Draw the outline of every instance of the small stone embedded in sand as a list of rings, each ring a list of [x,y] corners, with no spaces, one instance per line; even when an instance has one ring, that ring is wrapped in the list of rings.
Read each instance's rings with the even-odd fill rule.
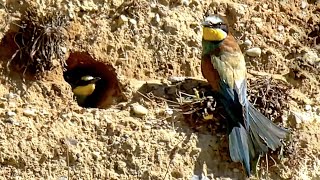
[[[169,115],[173,115],[174,112],[173,109],[169,108],[166,108],[165,111],[166,114]]]
[[[181,4],[183,4],[185,6],[189,6],[190,3],[189,0],[181,0]]]
[[[68,177],[64,176],[62,176],[57,179],[59,180],[68,180]]]
[[[9,123],[16,126],[19,126],[20,124],[18,121],[12,118],[9,118],[7,119],[3,122],[8,123]]]
[[[16,116],[16,113],[12,111],[7,111],[7,116],[12,117]]]
[[[313,65],[319,62],[319,57],[316,51],[308,50],[307,51],[307,52],[303,55],[302,60],[307,62],[312,65]]]
[[[284,32],[284,28],[285,29],[283,25],[279,25],[278,27],[278,31],[282,32],[283,30]]]
[[[10,99],[14,99],[18,97],[18,95],[13,93],[8,93],[10,94],[6,94],[5,97],[5,98]]]
[[[102,160],[102,155],[101,157],[100,152],[92,152],[92,155],[93,159],[97,161]]]
[[[120,15],[118,21],[118,25],[120,26],[128,22],[128,18],[124,15]]]
[[[169,81],[173,83],[181,82],[186,80],[186,77],[182,76],[171,76],[168,78],[168,82]]]
[[[311,111],[312,109],[311,105],[307,105],[309,104],[305,105],[305,110],[307,111]]]
[[[308,3],[304,1],[301,1],[301,8],[304,9],[308,6]]]
[[[300,128],[301,127],[300,124],[310,122],[312,120],[312,116],[311,113],[304,112],[306,113],[301,112],[291,111],[289,116],[288,119],[289,123],[290,123],[297,128]]]
[[[135,115],[140,116],[144,116],[148,114],[148,109],[141,105],[137,103],[135,103],[131,105],[133,111]]]
[[[147,124],[142,127],[144,130],[150,130],[152,128],[151,125],[147,125]]]
[[[243,44],[249,47],[253,44],[252,41],[251,41],[248,39],[246,39]]]
[[[132,25],[136,25],[137,23],[138,22],[134,19],[129,19],[129,21]]]
[[[258,47],[253,47],[255,48],[248,49],[246,52],[247,55],[253,57],[259,57],[261,54],[261,49]]]
[[[32,117],[36,116],[36,113],[34,109],[24,109],[23,114],[24,115],[28,117]]]
[[[126,167],[126,163],[123,161],[119,161],[121,160],[117,161],[116,166],[117,169],[122,172],[125,172]]]
[[[160,18],[159,14],[157,12],[154,16],[153,20],[156,25],[158,25],[159,24],[161,19]]]

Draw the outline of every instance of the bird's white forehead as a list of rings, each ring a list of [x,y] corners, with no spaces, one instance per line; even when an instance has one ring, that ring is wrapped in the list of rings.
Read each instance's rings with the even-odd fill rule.
[[[93,79],[95,78],[91,76],[84,76],[80,79],[86,81],[94,80]]]
[[[209,16],[205,18],[205,21],[208,21],[214,24],[222,23],[223,21],[220,17],[216,16]]]

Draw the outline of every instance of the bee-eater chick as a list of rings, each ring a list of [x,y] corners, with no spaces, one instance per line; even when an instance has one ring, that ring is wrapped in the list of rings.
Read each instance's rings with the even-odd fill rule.
[[[95,77],[87,75],[88,76],[82,76],[81,79],[76,82],[74,88],[73,87],[73,92],[76,97],[77,101],[79,105],[84,105],[85,102],[87,98],[91,95],[92,95],[96,88],[96,82],[100,80],[102,78],[98,77]]]
[[[248,101],[247,97],[246,66],[244,57],[234,37],[230,34],[226,20],[222,17],[218,15],[210,15],[204,19],[203,26],[202,49],[203,47],[201,66],[202,73],[212,87],[227,114],[227,121],[229,145],[229,151],[231,159],[236,162],[241,162],[245,169],[247,176],[251,176],[251,162],[260,155],[266,153],[270,147],[273,151],[282,144],[280,140],[286,137],[288,131],[279,127],[261,113]]]

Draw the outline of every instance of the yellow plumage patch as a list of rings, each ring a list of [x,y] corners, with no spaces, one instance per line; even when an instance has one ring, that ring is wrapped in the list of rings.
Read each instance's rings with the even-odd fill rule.
[[[208,120],[213,120],[214,118],[212,114],[205,114],[207,115],[203,115],[203,119],[207,121]]]
[[[77,87],[73,89],[73,93],[77,96],[88,96],[92,94],[94,92],[95,88],[95,84],[87,84],[89,85],[81,86],[77,86]]]
[[[226,38],[227,35],[223,30],[219,29],[215,29],[207,27],[203,27],[203,39],[209,41],[220,41]]]

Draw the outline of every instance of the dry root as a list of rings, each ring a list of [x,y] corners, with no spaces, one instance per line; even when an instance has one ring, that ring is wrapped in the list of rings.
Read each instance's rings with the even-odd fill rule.
[[[261,78],[259,79],[249,79],[248,96],[250,102],[257,108],[267,117],[274,121],[280,121],[283,114],[283,112],[289,110],[289,106],[287,102],[289,101],[289,95],[291,87],[287,84],[281,80],[265,79]],[[186,98],[180,98],[180,108],[185,116],[187,121],[191,121],[191,124],[194,125],[209,122],[205,120],[221,120],[226,117],[225,112],[221,104],[216,102],[216,100],[211,96],[207,96],[199,97],[195,96],[195,98],[189,98],[187,101]]]
[[[269,78],[270,79],[262,78],[255,79],[249,79],[248,96],[250,102],[257,108],[267,117],[273,121],[280,121],[282,116],[284,112],[289,110],[289,93],[292,88],[289,84],[284,82],[280,80],[276,80]]]
[[[52,14],[38,14],[36,10],[31,8],[26,11],[21,22],[19,32],[15,35],[14,40],[18,48],[7,65],[9,71],[9,66],[14,66],[18,71],[22,70],[24,75],[27,71],[33,75],[39,75],[48,70],[51,70],[55,67],[60,66],[65,66],[65,55],[67,48],[66,48],[68,37],[66,27],[69,21],[66,17],[54,11]]]

